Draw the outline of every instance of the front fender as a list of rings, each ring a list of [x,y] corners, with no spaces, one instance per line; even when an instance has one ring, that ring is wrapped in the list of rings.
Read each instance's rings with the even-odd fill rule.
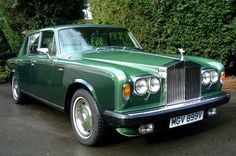
[[[87,80],[79,79],[75,79],[71,81],[70,82],[67,88],[70,88],[68,87],[74,84],[79,84],[87,88],[90,93],[91,93],[97,103],[98,101],[98,100],[94,89],[91,84],[86,81]]]

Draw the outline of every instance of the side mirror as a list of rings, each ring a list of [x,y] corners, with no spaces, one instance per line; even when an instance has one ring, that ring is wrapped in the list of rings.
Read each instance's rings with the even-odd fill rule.
[[[47,55],[48,58],[51,58],[48,52],[49,52],[49,49],[47,48],[37,48],[37,52],[41,54]]]

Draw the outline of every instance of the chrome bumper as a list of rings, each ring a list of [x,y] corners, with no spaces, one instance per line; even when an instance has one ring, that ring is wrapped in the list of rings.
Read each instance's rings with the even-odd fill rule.
[[[221,93],[210,97],[206,97],[201,99],[195,100],[191,100],[176,104],[163,106],[155,109],[151,109],[139,111],[123,113],[120,113],[108,110],[104,112],[104,117],[107,122],[115,127],[135,127],[143,124],[154,123],[172,118],[177,116],[186,114],[202,110],[205,110],[205,112],[207,112],[206,110],[225,104],[229,102],[230,98],[230,94],[225,92],[221,92]]]

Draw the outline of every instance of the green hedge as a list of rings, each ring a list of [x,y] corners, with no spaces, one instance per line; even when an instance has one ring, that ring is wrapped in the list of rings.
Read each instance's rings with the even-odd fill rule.
[[[84,0],[69,0],[65,1],[49,0],[51,1],[45,0],[27,0],[29,1],[21,0],[0,0],[0,60],[0,66],[3,66],[8,58],[15,56],[19,51],[24,37],[27,33],[43,27],[46,27],[51,25],[55,25],[76,23],[80,20],[84,18],[84,14],[81,9],[85,9]]]
[[[194,55],[213,58],[228,64],[235,60],[231,59],[236,56],[236,0],[178,0],[145,0],[147,1],[139,0],[134,1],[132,0],[121,0],[117,1],[111,0],[92,0],[90,3],[93,16],[95,23],[100,23],[120,25],[129,28],[134,34],[145,50],[152,52],[169,53],[176,53],[178,47],[183,47],[188,55]]]
[[[2,68],[0,64],[0,83],[6,82],[6,78],[7,76],[5,72],[5,68],[3,66]]]
[[[24,36],[27,33],[37,29],[53,25],[69,24],[74,23],[79,20],[84,18],[84,14],[81,9],[85,9],[84,0],[68,0],[64,1],[50,0],[51,1],[45,0],[29,0],[27,1],[23,0],[0,0],[0,27],[1,31],[3,31],[6,38],[9,44],[11,52],[18,53]]]
[[[0,53],[0,66],[5,66],[7,58],[8,59],[16,56],[16,53],[6,52],[4,53]]]

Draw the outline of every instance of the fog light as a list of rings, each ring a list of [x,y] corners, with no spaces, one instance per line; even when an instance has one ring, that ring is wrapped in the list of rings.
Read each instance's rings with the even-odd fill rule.
[[[209,109],[207,113],[208,113],[208,116],[213,116],[217,114],[217,112],[216,108],[212,108],[210,109]]]
[[[145,134],[152,133],[154,130],[154,124],[148,124],[144,125],[141,125],[138,130],[140,134]]]

